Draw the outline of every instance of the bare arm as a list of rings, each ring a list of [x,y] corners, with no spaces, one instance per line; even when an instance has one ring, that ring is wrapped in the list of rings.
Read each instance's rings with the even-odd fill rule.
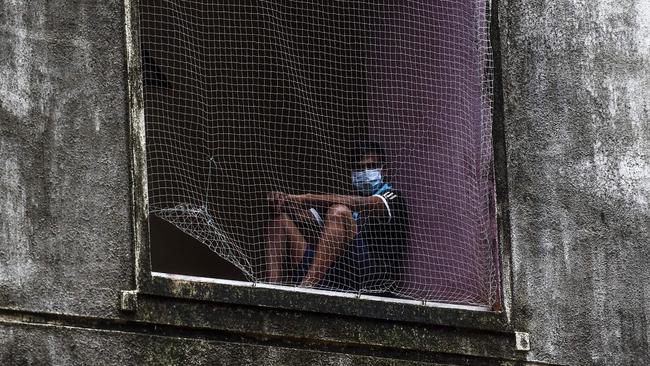
[[[280,214],[288,214],[293,221],[308,222],[315,222],[316,220],[313,214],[309,211],[310,207],[304,207],[304,205],[288,200],[289,195],[285,193],[274,191],[275,192],[268,192],[267,199],[273,208],[273,212]]]
[[[338,204],[346,206],[352,211],[361,212],[367,216],[387,216],[388,214],[386,207],[382,199],[377,196],[358,196],[346,195],[324,194],[305,194],[301,195],[287,195],[286,198],[287,202],[303,206],[324,206],[326,207]]]

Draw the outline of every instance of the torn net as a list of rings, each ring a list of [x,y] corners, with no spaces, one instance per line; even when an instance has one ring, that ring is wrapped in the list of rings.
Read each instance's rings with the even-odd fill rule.
[[[206,1],[167,1],[141,0],[139,11],[145,107],[150,213],[170,222],[239,268],[251,282],[269,282],[270,263],[280,262],[282,278],[273,281],[290,286],[300,286],[288,256],[269,256],[269,231],[274,212],[266,197],[271,192],[353,195],[350,155],[359,141],[375,141],[386,152],[385,178],[404,200],[409,222],[404,227],[405,244],[396,249],[392,246],[365,248],[380,257],[381,264],[347,255],[348,268],[318,286],[323,288],[434,301],[491,306],[499,300],[499,283],[491,124],[492,69],[486,0],[406,1],[393,5],[341,0],[327,5],[298,1],[227,1],[216,4]],[[307,241],[318,242],[317,230],[313,234]],[[359,272],[371,273],[360,281]]]

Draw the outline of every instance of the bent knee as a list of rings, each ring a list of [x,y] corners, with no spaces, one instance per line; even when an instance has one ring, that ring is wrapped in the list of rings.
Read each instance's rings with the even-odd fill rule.
[[[356,232],[356,223],[353,218],[353,213],[351,209],[347,206],[339,204],[335,204],[328,209],[326,219],[332,221],[344,224],[348,231],[352,232],[352,233]]]
[[[352,220],[352,212],[348,206],[340,204],[331,205],[327,212],[327,217],[332,218],[347,220],[348,218]]]
[[[290,217],[286,214],[285,213],[281,213],[273,216],[271,219],[272,226],[277,227],[286,227],[290,225],[292,221]]]

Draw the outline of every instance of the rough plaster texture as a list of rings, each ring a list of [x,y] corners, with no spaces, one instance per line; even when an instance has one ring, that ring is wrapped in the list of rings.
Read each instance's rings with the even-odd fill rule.
[[[650,126],[648,116],[650,57],[650,6],[643,0],[606,1],[550,0],[501,0],[500,8],[513,260],[513,311],[516,330],[531,332],[531,349],[527,359],[574,365],[650,365],[648,346],[650,310],[648,200],[650,189]],[[132,288],[133,266],[130,231],[123,2],[118,2],[6,0],[0,4],[0,238],[0,307],[39,312],[59,312],[98,317],[129,317],[117,311],[119,290]],[[0,364],[106,364],[179,363],[248,364],[399,364],[392,360],[262,345],[67,327],[54,320],[48,325],[27,325],[13,322],[0,326]],[[348,319],[331,317],[333,324],[342,328]],[[261,326],[257,331],[262,339],[268,331]],[[154,313],[146,320],[156,322]]]
[[[508,146],[508,175],[514,275],[514,305],[517,327],[530,332],[532,349],[528,358],[577,365],[650,365],[649,341],[650,337],[650,219],[650,120],[648,112],[650,96],[650,4],[645,0],[610,1],[606,0],[508,0],[501,3],[501,35],[503,56],[506,142]]]
[[[201,339],[193,339],[70,328],[53,329],[46,326],[30,326],[22,325],[4,326],[0,325],[0,348],[8,349],[12,352],[0,353],[0,365],[114,365],[126,366],[155,365],[255,365],[314,365],[363,366],[367,365],[388,366],[414,365],[445,366],[445,364],[413,361],[412,362],[386,358],[338,353],[291,349],[282,347],[267,347],[253,344],[220,342]]]
[[[122,1],[41,1],[12,0],[0,2],[0,157],[0,297],[0,306],[31,310],[73,313],[98,316],[113,316],[117,314],[119,290],[132,287],[132,258],[130,240],[127,125],[125,90],[124,10]]]

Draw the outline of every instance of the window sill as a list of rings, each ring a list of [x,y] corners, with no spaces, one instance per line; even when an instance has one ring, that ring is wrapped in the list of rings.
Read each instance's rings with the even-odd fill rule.
[[[388,298],[373,296],[263,284],[152,272],[151,282],[141,287],[140,294],[205,302],[232,304],[337,315],[434,325],[497,332],[513,332],[505,313],[489,311],[486,307],[471,306]]]

